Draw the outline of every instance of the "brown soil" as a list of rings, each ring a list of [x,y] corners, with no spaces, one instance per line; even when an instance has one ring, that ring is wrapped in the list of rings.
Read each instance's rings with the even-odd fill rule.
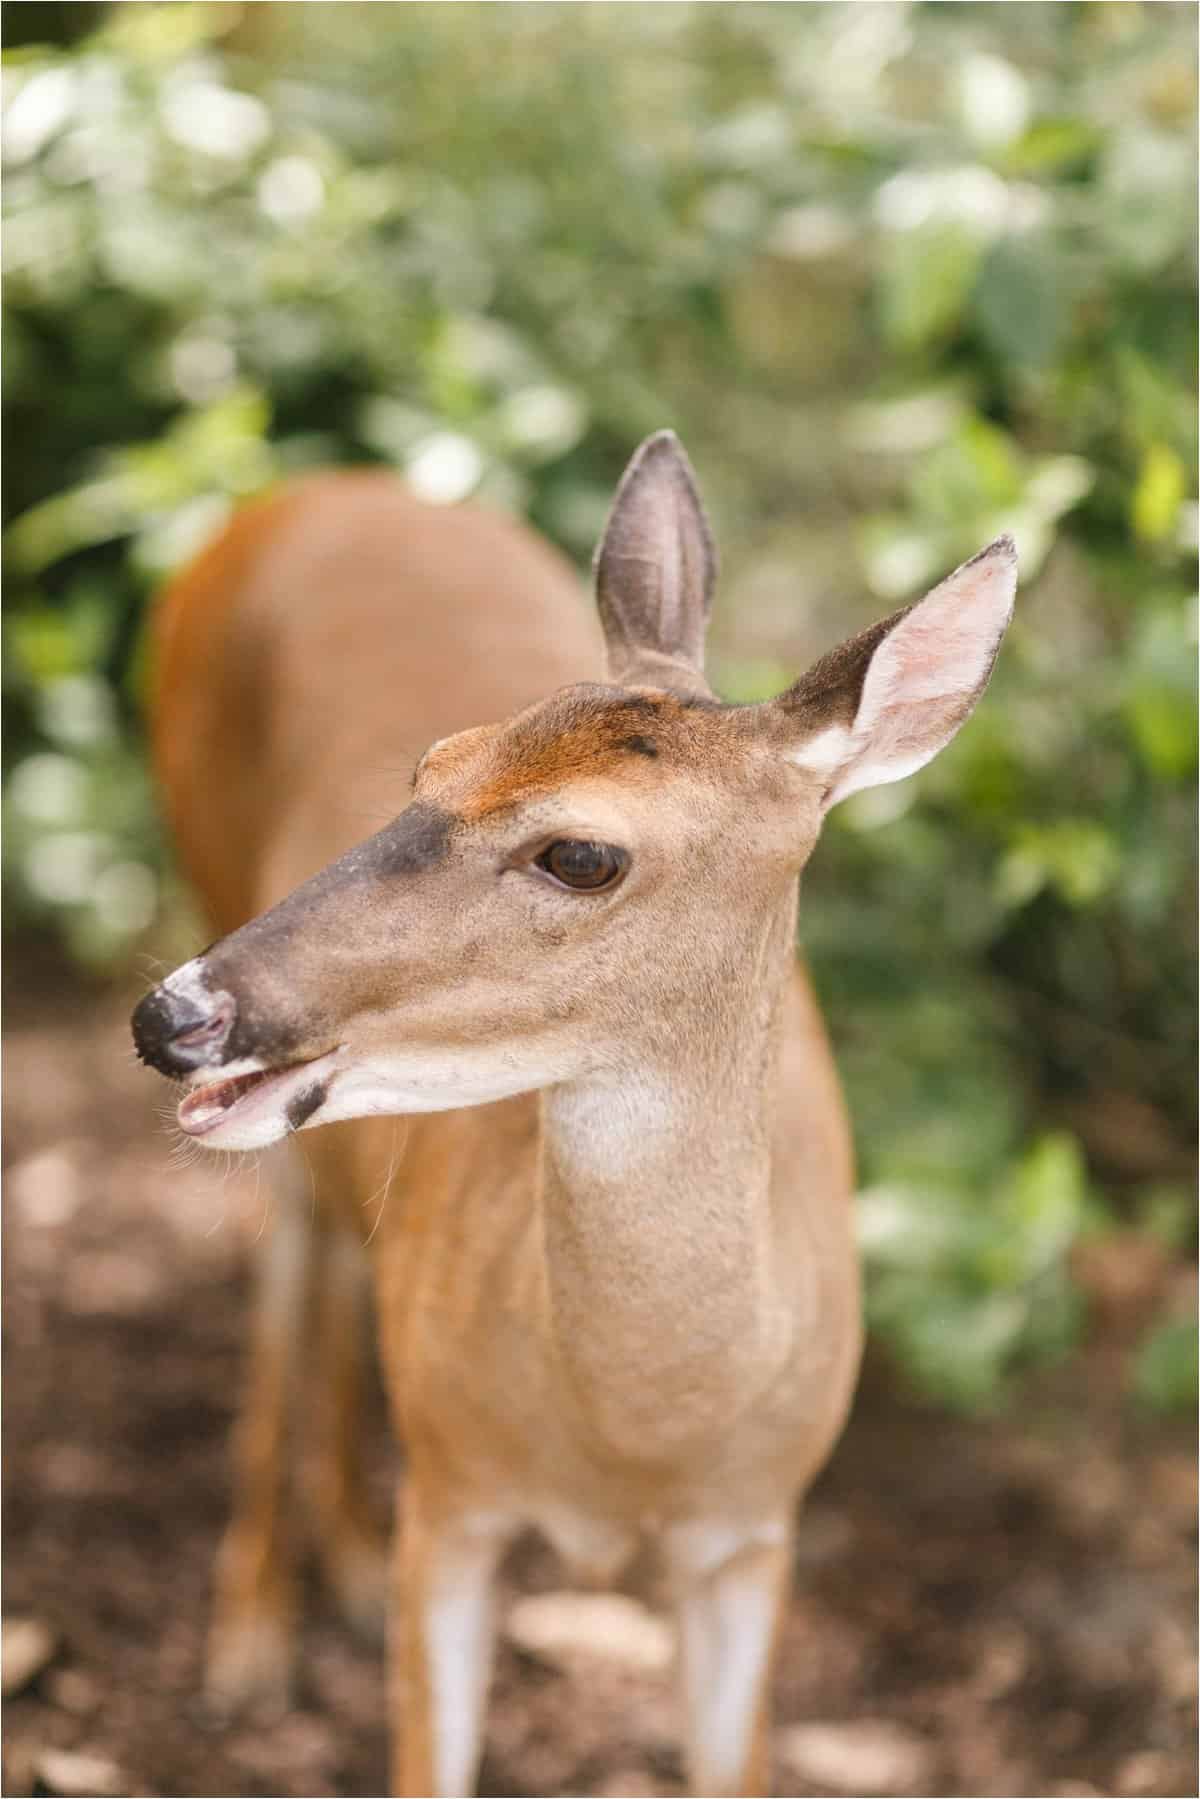
[[[69,1750],[107,1759],[115,1790],[136,1794],[378,1794],[384,1790],[386,1747],[380,1660],[348,1640],[315,1593],[305,1636],[305,1681],[299,1709],[283,1720],[212,1730],[196,1702],[210,1563],[226,1505],[226,1444],[243,1348],[245,1239],[258,1225],[253,1182],[202,1163],[174,1173],[156,1113],[166,1095],[131,1060],[125,1026],[129,994],[88,993],[12,951],[16,969],[6,1022],[5,1613],[39,1619],[57,1638],[55,1657],[5,1708],[7,1792],[62,1791],[69,1781],[46,1751]],[[1127,1353],[1112,1321],[1084,1358],[1028,1389],[1009,1415],[984,1422],[955,1421],[904,1402],[877,1369],[869,1375],[845,1440],[806,1509],[775,1692],[778,1793],[860,1790],[954,1794],[1195,1794],[1195,1458],[1191,1432],[1149,1421],[1126,1397]],[[562,1672],[505,1644],[498,1662],[481,1790],[491,1794],[671,1794],[683,1791],[668,1681],[607,1666]],[[507,1577],[512,1592],[561,1584],[550,1554],[531,1543],[515,1556]],[[800,1773],[788,1729],[828,1724],[823,1773]],[[378,1469],[382,1506],[391,1460],[380,1407]]]

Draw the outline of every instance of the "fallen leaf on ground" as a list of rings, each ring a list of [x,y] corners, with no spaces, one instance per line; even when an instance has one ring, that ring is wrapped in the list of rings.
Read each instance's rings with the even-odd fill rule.
[[[5,1698],[18,1694],[37,1677],[53,1657],[56,1647],[55,1635],[46,1624],[32,1617],[12,1617],[3,1619],[0,1653],[2,1660],[2,1676],[0,1687]]]
[[[509,1639],[519,1648],[561,1669],[577,1658],[600,1659],[636,1672],[659,1672],[670,1666],[674,1656],[674,1633],[666,1623],[632,1598],[617,1594],[582,1594],[559,1592],[521,1598],[511,1609],[505,1629]]]
[[[59,1750],[46,1750],[37,1755],[34,1766],[40,1784],[50,1793],[66,1799],[100,1799],[127,1790],[127,1783],[118,1767],[106,1758],[88,1753]]]
[[[830,1787],[849,1794],[868,1795],[900,1793],[907,1789],[927,1792],[933,1758],[928,1743],[913,1731],[887,1720],[860,1720],[846,1723],[814,1723],[795,1725],[781,1732],[778,1742],[778,1756],[785,1767],[808,1783],[821,1788]]]

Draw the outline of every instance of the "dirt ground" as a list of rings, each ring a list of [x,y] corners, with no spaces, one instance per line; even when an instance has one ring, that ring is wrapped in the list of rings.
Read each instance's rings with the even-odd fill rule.
[[[158,1113],[166,1093],[131,1061],[125,1025],[131,993],[87,993],[19,950],[10,951],[5,1063],[5,1617],[46,1626],[54,1650],[4,1710],[6,1791],[234,1795],[381,1794],[387,1754],[379,1657],[351,1643],[314,1593],[299,1708],[285,1719],[214,1730],[196,1701],[210,1563],[226,1505],[226,1441],[238,1383],[244,1324],[246,1241],[256,1227],[254,1184],[207,1161],[173,1173]],[[1084,1358],[1027,1388],[1007,1416],[977,1423],[951,1420],[903,1401],[878,1367],[869,1370],[848,1434],[806,1509],[775,1691],[777,1794],[1195,1795],[1195,1459],[1192,1432],[1146,1419],[1126,1398],[1127,1338],[1110,1319]],[[492,1794],[674,1794],[683,1791],[669,1676],[616,1661],[539,1655],[505,1641],[497,1665],[481,1791]],[[550,1554],[534,1543],[519,1548],[506,1574],[510,1593],[550,1590],[563,1583]],[[377,1476],[383,1506],[392,1462],[380,1409]]]

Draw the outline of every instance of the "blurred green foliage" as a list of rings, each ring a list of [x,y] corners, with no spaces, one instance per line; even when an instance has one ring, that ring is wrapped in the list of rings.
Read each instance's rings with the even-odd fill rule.
[[[1135,1367],[1135,1388],[1144,1402],[1160,1412],[1178,1411],[1195,1414],[1200,1376],[1198,1369],[1198,1342],[1194,1319],[1175,1318],[1163,1322],[1146,1339],[1139,1351]]]
[[[1083,1312],[1068,1260],[1074,1239],[1146,1199],[1187,1210],[1192,1128],[1195,546],[1195,12],[1171,4],[885,5],[137,5],[81,9],[89,33],[67,48],[25,42],[6,57],[6,874],[10,920],[52,919],[84,961],[118,961],[152,924],[164,868],[138,734],[142,626],[152,589],[250,492],[312,463],[384,460],[434,499],[478,496],[524,513],[583,562],[625,458],[640,435],[669,421],[687,441],[711,501],[727,571],[711,649],[717,683],[730,698],[769,693],[832,642],[919,590],[1003,528],[1015,531],[1025,572],[1017,619],[985,705],[953,748],[916,781],[856,796],[834,815],[806,886],[803,933],[835,1033],[859,1135],[873,1320],[923,1388],[971,1405],[990,1401],[1015,1363],[1074,1342]],[[1147,1345],[1137,1379],[1153,1404],[1178,1383],[1175,1336]]]

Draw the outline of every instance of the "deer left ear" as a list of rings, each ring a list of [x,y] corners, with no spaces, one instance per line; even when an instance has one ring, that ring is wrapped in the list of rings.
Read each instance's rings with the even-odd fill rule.
[[[918,603],[873,626],[825,656],[767,710],[789,761],[823,779],[823,810],[859,789],[903,778],[923,765],[949,743],[983,694],[1012,611],[1017,579],[1017,556],[1012,538],[1004,535],[960,567]]]
[[[620,483],[594,561],[597,602],[606,641],[610,674],[618,682],[643,681],[685,691],[707,691],[703,678],[704,643],[717,569],[713,540],[691,466],[674,432],[664,430],[645,440],[630,461]]]

